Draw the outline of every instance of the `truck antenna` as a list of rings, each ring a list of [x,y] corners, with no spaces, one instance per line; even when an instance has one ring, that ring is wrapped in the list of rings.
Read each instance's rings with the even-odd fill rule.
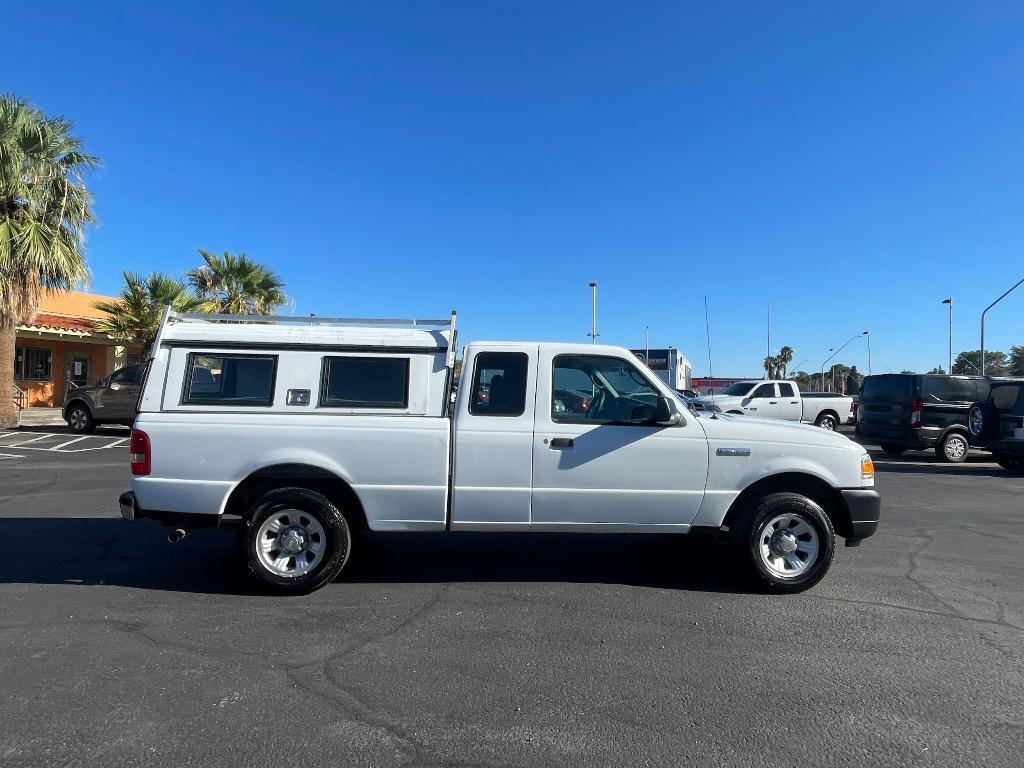
[[[708,360],[709,368],[708,368],[710,384],[709,385],[709,394],[714,395],[712,359],[711,343],[710,338],[710,330],[708,310],[708,303],[706,295],[704,298],[706,336],[708,355]],[[712,412],[712,418],[716,418],[713,410]]]

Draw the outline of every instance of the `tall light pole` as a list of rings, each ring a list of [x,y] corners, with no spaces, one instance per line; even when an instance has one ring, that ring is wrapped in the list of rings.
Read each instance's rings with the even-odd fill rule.
[[[598,335],[597,330],[597,282],[590,282],[589,286],[592,290],[592,330],[590,334],[592,340],[592,344],[596,344],[596,339]]]
[[[650,356],[649,352],[650,348],[649,341],[649,326],[645,326],[645,364],[650,365]]]
[[[985,317],[987,312],[1010,293],[1024,282],[1023,278],[1004,293],[985,309],[981,316],[981,374],[985,375]]]
[[[822,367],[822,377],[823,373],[824,364],[831,360],[846,346],[854,340],[862,336],[866,336],[870,345],[870,336],[868,331],[864,331],[853,336],[846,342],[837,349],[836,348],[832,355],[823,362]],[[832,388],[834,391],[834,363],[831,370],[832,374]],[[870,361],[869,363],[869,372],[870,370]],[[830,347],[830,353],[832,350]]]
[[[867,339],[868,366],[869,372],[868,376],[872,374],[871,347],[870,334],[867,330],[862,333]]]
[[[835,355],[831,355],[821,364],[820,377],[820,391],[824,391],[824,367],[825,363],[832,359]],[[833,352],[833,348],[829,348],[828,352]]]
[[[947,374],[952,374],[952,330],[953,322],[952,318],[953,306],[953,300],[951,296],[942,301],[942,304],[948,305],[948,361]]]

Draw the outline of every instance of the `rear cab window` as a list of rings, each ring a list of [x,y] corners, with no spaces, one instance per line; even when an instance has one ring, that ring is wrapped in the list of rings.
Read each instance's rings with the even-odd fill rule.
[[[211,354],[194,352],[188,355],[187,372],[182,401],[183,405],[196,404],[201,405],[270,406],[273,402],[277,362],[277,357],[268,355],[237,355]]]
[[[476,356],[470,394],[469,409],[470,414],[478,416],[498,416],[511,417],[523,415],[525,411],[528,359],[527,354],[518,352],[482,352]]]
[[[1024,385],[1009,385],[1007,386],[996,386],[991,389],[991,399],[998,412],[1006,414],[1012,414],[1024,411]]]

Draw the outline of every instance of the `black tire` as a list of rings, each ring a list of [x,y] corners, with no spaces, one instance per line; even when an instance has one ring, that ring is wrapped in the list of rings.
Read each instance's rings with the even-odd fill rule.
[[[754,501],[742,517],[736,529],[737,535],[734,540],[739,552],[757,583],[766,590],[781,593],[791,593],[806,590],[822,579],[829,570],[835,551],[835,540],[833,527],[826,513],[816,502],[802,495],[794,493],[774,493]],[[798,519],[812,529],[817,541],[813,562],[809,567],[791,576],[772,569],[766,559],[773,557],[772,542],[765,539],[767,527],[779,517],[786,515]],[[788,562],[789,555],[774,554],[776,560]],[[798,560],[805,560],[798,551],[790,553]],[[797,543],[806,535],[810,540],[810,534],[802,534],[794,538]],[[780,534],[788,525],[773,527]],[[781,564],[784,572],[786,563]]]
[[[818,427],[831,431],[835,431],[839,424],[838,417],[834,414],[830,412],[824,412],[819,414],[814,423]]]
[[[907,450],[907,446],[888,443],[881,443],[880,446],[883,452],[888,455],[897,456],[902,455]]]
[[[993,403],[988,401],[973,403],[968,412],[968,429],[972,438],[980,439],[997,437],[999,424],[999,414]]]
[[[996,455],[995,458],[996,462],[1006,470],[1014,472],[1019,472],[1024,471],[1024,457],[1011,457],[1003,455]]]
[[[967,457],[969,449],[969,441],[965,433],[954,431],[946,434],[937,444],[935,448],[936,455],[939,460],[954,463],[961,463],[965,461]]]
[[[70,431],[76,434],[90,434],[95,431],[96,423],[89,409],[85,404],[76,402],[67,409],[65,417]]]
[[[243,520],[240,534],[246,564],[249,574],[274,591],[293,594],[307,594],[334,580],[350,561],[352,546],[352,528],[343,513],[323,494],[299,486],[274,489],[256,500]],[[298,542],[310,542],[308,551],[304,544],[302,552],[290,557],[284,549],[275,550],[296,570],[308,567],[305,572],[289,575],[274,570],[263,560],[259,551],[261,534],[265,523],[276,515],[281,532],[293,529]],[[321,542],[320,552],[314,555],[314,545]],[[274,540],[276,546],[281,540],[280,533]],[[317,524],[322,531],[322,535],[316,530]],[[272,557],[272,549],[266,557]]]

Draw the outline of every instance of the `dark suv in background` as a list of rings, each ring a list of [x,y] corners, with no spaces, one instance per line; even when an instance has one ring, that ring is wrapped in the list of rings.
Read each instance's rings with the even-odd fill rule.
[[[964,462],[971,443],[968,421],[968,413],[972,404],[987,399],[990,387],[988,379],[978,376],[960,376],[929,374],[886,374],[866,377],[861,391],[859,420],[856,429],[857,436],[878,442],[885,453],[898,455],[907,450],[923,450],[934,449],[938,459],[953,462]]]
[[[135,419],[137,403],[146,366],[138,365],[119,369],[107,377],[100,379],[92,386],[72,388],[68,391],[63,409],[63,416],[72,432],[80,434],[91,433],[97,425],[108,423],[131,425]]]

